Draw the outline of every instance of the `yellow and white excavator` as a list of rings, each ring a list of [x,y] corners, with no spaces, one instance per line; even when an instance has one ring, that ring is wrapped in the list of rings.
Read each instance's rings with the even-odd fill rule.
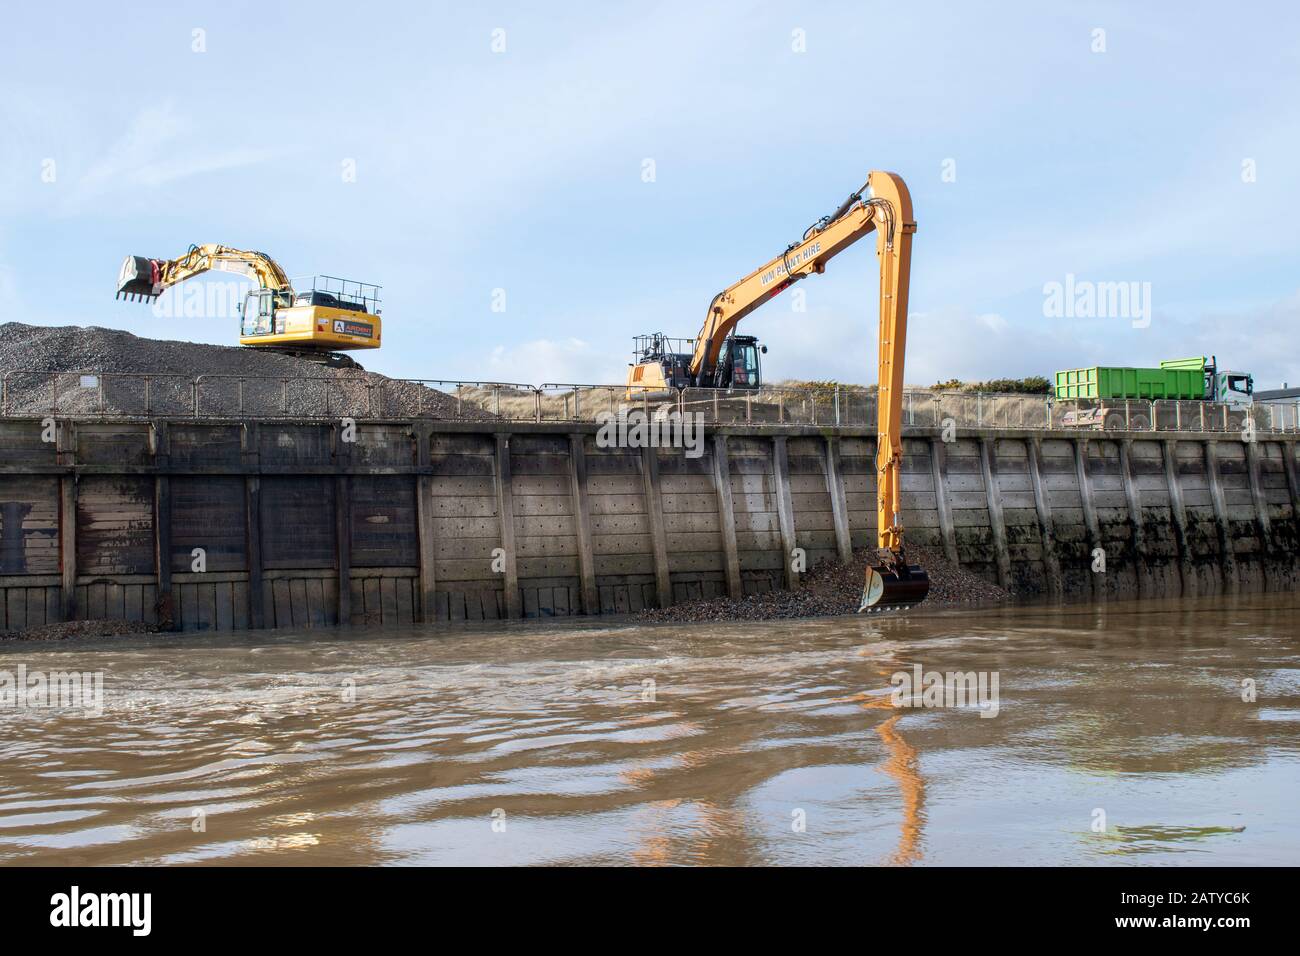
[[[214,244],[191,245],[185,254],[169,261],[129,255],[120,269],[117,298],[148,301],[158,297],[165,289],[209,271],[223,271],[252,278],[259,287],[249,290],[240,309],[242,317],[240,344],[254,348],[278,351],[340,367],[356,367],[355,361],[340,352],[381,347],[381,330],[378,285],[318,275],[296,288],[279,264],[268,255]]]
[[[865,184],[830,214],[812,223],[800,241],[790,244],[783,253],[714,296],[705,321],[689,352],[680,346],[689,340],[671,339],[659,333],[638,337],[635,360],[628,372],[627,395],[678,388],[758,389],[761,385],[759,354],[767,351],[751,336],[737,336],[734,330],[741,319],[801,279],[824,272],[828,261],[874,230],[876,234],[880,276],[877,477],[877,551],[867,569],[860,612],[910,607],[925,599],[930,579],[920,567],[907,564],[901,520],[901,491],[903,378],[912,236],[916,230],[910,195],[902,179],[894,173],[872,170]]]

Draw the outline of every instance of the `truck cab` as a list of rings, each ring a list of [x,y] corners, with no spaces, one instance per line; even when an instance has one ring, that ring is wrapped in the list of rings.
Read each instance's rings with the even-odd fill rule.
[[[1250,373],[1235,371],[1214,372],[1214,379],[1212,387],[1212,400],[1235,407],[1251,407],[1254,402],[1254,390],[1253,377]]]

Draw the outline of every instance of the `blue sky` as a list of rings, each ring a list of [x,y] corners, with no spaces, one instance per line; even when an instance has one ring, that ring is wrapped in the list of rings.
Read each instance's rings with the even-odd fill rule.
[[[1163,3],[953,3],[440,4],[436,3],[21,4],[7,10],[0,48],[0,321],[111,326],[153,336],[233,344],[235,318],[156,318],[147,307],[112,300],[118,265],[125,254],[173,257],[194,241],[268,250],[294,275],[324,272],[383,284],[386,347],[363,358],[368,368],[407,377],[579,382],[622,381],[634,333],[696,334],[713,293],[769,259],[879,167],[901,173],[912,190],[917,220],[907,380],[1015,377],[1088,364],[1153,364],[1161,358],[1215,352],[1224,366],[1252,370],[1260,387],[1300,381],[1295,339],[1300,312],[1300,97],[1300,11],[1288,3]],[[805,284],[806,313],[776,299],[741,323],[768,344],[767,377],[874,382],[876,264],[868,244],[859,244]],[[1043,285],[1070,274],[1083,281],[1151,283],[1152,321],[1045,317]],[[505,289],[506,312],[492,312],[493,290]],[[493,30],[504,30],[505,51],[493,52]],[[643,181],[644,160],[654,160],[654,182]]]

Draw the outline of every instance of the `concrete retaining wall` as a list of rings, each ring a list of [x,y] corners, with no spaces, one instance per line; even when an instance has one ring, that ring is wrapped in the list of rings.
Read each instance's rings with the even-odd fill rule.
[[[311,626],[627,612],[705,596],[749,594],[797,582],[791,551],[804,549],[808,566],[875,542],[874,437],[863,430],[773,426],[720,428],[708,434],[702,457],[686,458],[680,449],[597,448],[594,426],[360,422],[351,442],[339,422],[58,422],[57,434],[40,421],[9,420],[0,431],[0,628],[14,629],[75,618],[120,618],[167,623],[183,629]],[[938,433],[916,428],[905,441],[903,500],[908,537],[991,579],[1044,595],[1088,590],[1100,596],[1148,596],[1296,587],[1297,442],[1290,439],[1246,443],[1210,436],[997,431],[942,441]],[[1106,573],[1091,571],[1097,548],[1105,551]],[[194,571],[195,549],[203,549],[207,567]]]

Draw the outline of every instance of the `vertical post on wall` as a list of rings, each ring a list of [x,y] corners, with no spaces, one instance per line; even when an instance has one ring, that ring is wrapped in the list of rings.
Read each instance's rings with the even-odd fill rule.
[[[1183,595],[1195,595],[1197,591],[1195,575],[1189,548],[1186,512],[1177,465],[1177,442],[1173,439],[1163,439],[1162,444],[1162,454],[1167,493],[1174,525],[1175,541],[1178,553],[1180,575]]]
[[[347,475],[338,475],[335,479],[335,496],[337,588],[337,617],[339,625],[348,625],[351,619],[351,477]]]
[[[1009,590],[1011,586],[1011,571],[1009,550],[995,466],[995,455],[989,437],[980,437],[979,444],[983,481],[985,486],[987,507],[994,540],[995,560],[998,582],[1001,587]]]
[[[1205,443],[1205,464],[1220,550],[1223,580],[1226,592],[1235,593],[1238,589],[1238,581],[1234,545],[1227,517],[1217,453],[1217,441],[1208,439]]]
[[[75,425],[71,422],[63,423],[55,421],[55,462],[69,470],[60,476],[60,550],[61,572],[61,609],[64,622],[75,620],[78,612],[76,597],[76,578],[77,572],[76,535],[78,490],[77,486]]]
[[[951,505],[948,499],[946,481],[946,445],[940,438],[932,438],[930,443],[932,480],[935,493],[942,543],[947,560],[954,565],[960,564],[956,541],[955,526]]]
[[[250,628],[262,628],[268,626],[265,611],[266,606],[263,579],[260,508],[260,476],[247,472],[260,470],[259,430],[257,421],[245,422],[241,435],[241,463],[246,472],[245,479],[245,552],[247,557],[248,579],[248,611]]]
[[[433,477],[431,473],[431,459],[428,427],[421,422],[416,437],[416,456],[417,466],[420,470],[416,480],[417,526],[419,557],[419,620],[423,623],[429,623],[435,620],[435,602],[436,576],[435,572],[436,548],[432,493],[433,487]]]
[[[248,568],[249,627],[260,628],[267,626],[265,611],[265,598],[263,581],[260,509],[260,477],[254,475],[245,477],[245,545]]]
[[[1089,438],[1075,438],[1074,443],[1077,478],[1089,549],[1089,567],[1091,571],[1094,553],[1102,548],[1100,529],[1091,482],[1091,473],[1089,451]],[[1098,572],[1092,571],[1090,575],[1094,597],[1103,598],[1106,592],[1101,578]]]
[[[1133,439],[1126,437],[1119,442],[1121,480],[1129,511],[1133,546],[1136,584],[1139,598],[1150,591],[1145,572],[1147,568],[1144,525],[1137,488],[1133,475],[1132,450]]]
[[[170,478],[165,475],[156,475],[154,479],[154,554],[156,573],[156,603],[159,629],[170,630],[183,626],[184,622],[178,620],[173,597],[171,559],[172,554],[171,537],[171,499]]]
[[[76,589],[76,533],[77,511],[77,478],[75,473],[60,475],[60,550],[61,572],[61,600],[63,621],[75,621],[77,614]]]
[[[1041,439],[1032,436],[1026,443],[1029,470],[1040,531],[1044,565],[1050,592],[1059,598],[1064,592],[1063,578],[1056,547],[1053,514],[1042,476],[1042,464]]]
[[[785,436],[778,436],[773,439],[774,470],[776,482],[778,522],[783,551],[783,561],[785,569],[784,579],[787,587],[793,590],[799,586],[799,573],[794,566],[794,551],[797,546],[789,472],[787,440]]]
[[[743,596],[743,587],[740,573],[728,455],[726,435],[715,435],[713,451],[713,474],[718,506],[719,520],[724,556],[724,564],[729,597],[737,599]]]
[[[157,597],[155,603],[159,617],[159,627],[165,631],[185,626],[184,620],[177,620],[172,592],[172,479],[157,472],[153,479],[153,567],[157,576]],[[168,471],[172,463],[172,444],[166,421],[154,421],[148,426],[153,448],[153,465],[156,471]],[[103,375],[99,380],[103,385]]]
[[[522,618],[522,601],[518,583],[511,467],[509,443],[509,435],[498,433],[495,438],[495,464],[497,504],[500,525],[502,548],[504,552],[504,592],[507,617],[512,618]]]
[[[840,561],[847,562],[852,558],[851,530],[848,518],[846,494],[842,474],[840,444],[839,439],[827,436],[826,443],[827,482],[831,505],[837,551]]]
[[[583,613],[590,615],[600,613],[600,607],[595,574],[590,511],[587,486],[588,481],[583,433],[569,434],[569,473],[572,498],[575,512]]]
[[[1267,499],[1263,488],[1260,471],[1261,465],[1258,440],[1250,440],[1245,442],[1249,483],[1255,513],[1256,523],[1265,557],[1270,556],[1273,551],[1272,532]]]
[[[1280,443],[1283,456],[1284,469],[1292,505],[1293,520],[1300,525],[1300,476],[1298,472],[1296,458],[1297,442],[1293,440]]]
[[[660,607],[669,607],[673,602],[670,571],[668,560],[657,449],[646,444],[641,447],[641,468],[646,511],[653,546],[657,598]]]

